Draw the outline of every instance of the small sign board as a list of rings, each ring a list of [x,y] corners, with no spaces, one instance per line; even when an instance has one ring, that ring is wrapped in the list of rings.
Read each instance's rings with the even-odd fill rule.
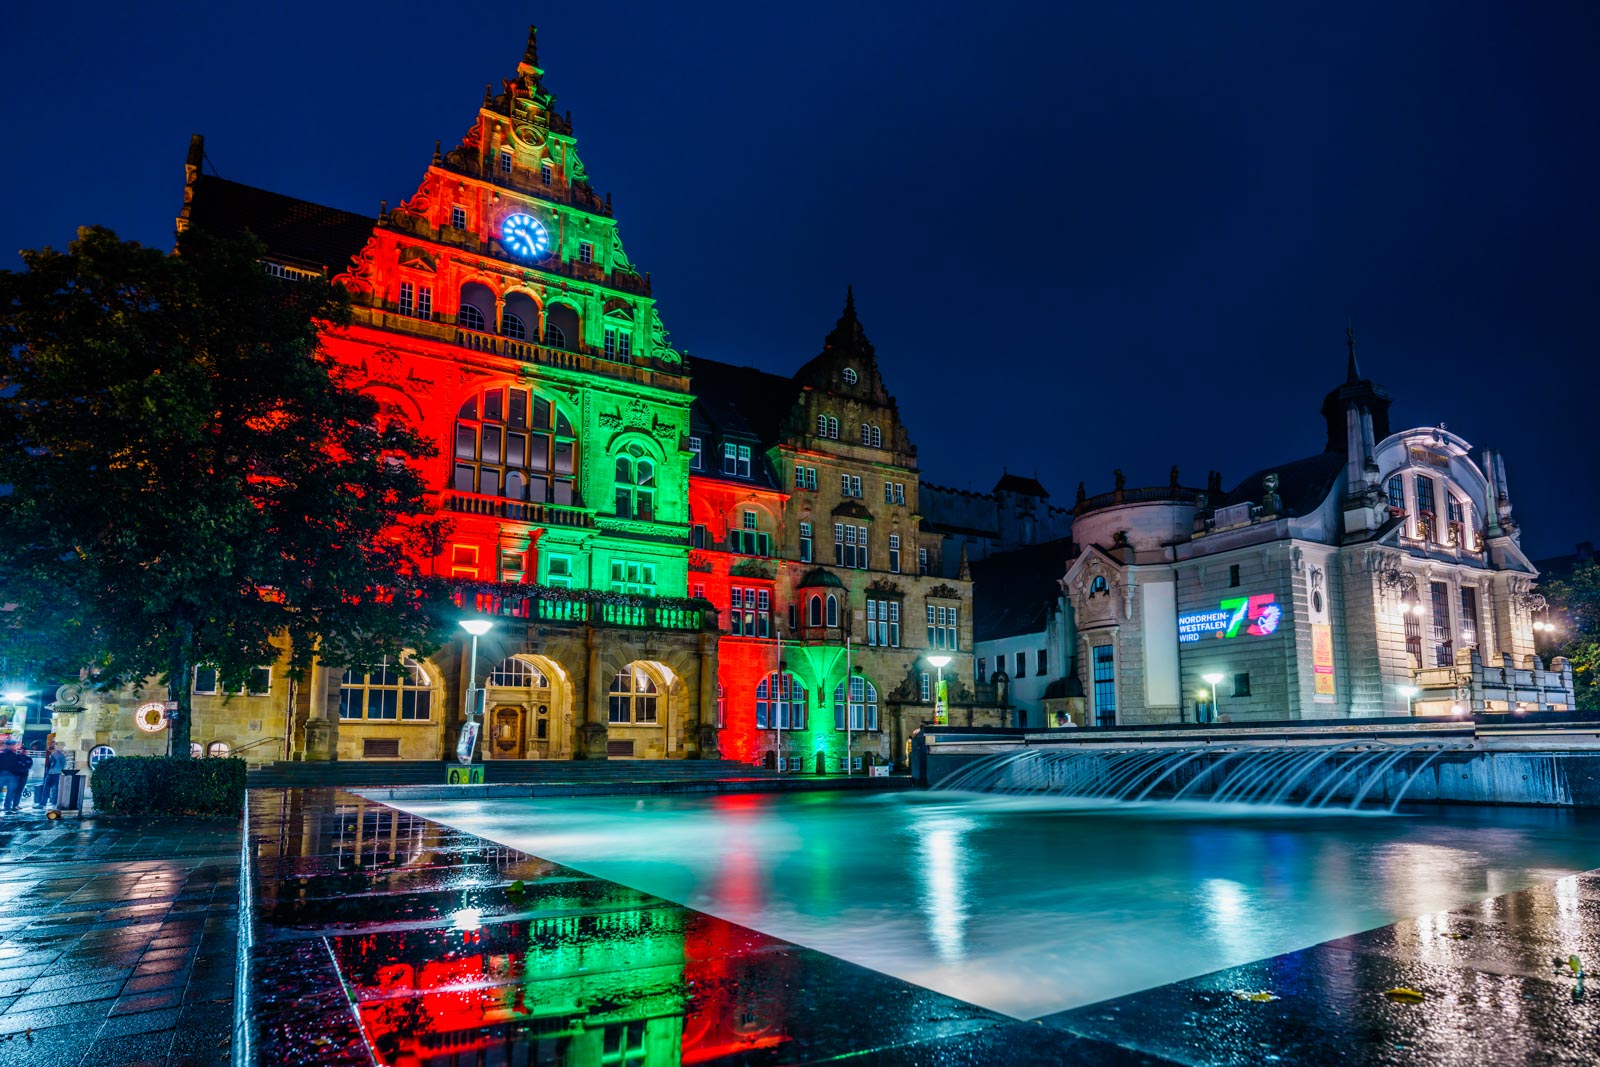
[[[459,764],[447,767],[446,784],[455,785],[484,784],[484,764]]]

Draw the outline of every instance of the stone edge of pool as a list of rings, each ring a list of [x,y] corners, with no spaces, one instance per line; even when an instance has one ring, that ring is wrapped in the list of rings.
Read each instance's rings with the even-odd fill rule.
[[[858,965],[751,931],[780,947],[780,958],[849,975],[879,996],[899,996],[937,1018],[886,1025],[884,1013],[865,1009],[854,1024],[830,1016],[785,1037],[795,1057],[762,1062],[821,1063],[847,1058],[857,1062],[971,1064],[1071,1061],[1076,1063],[1293,1064],[1591,1062],[1600,1042],[1600,1004],[1559,960],[1600,961],[1600,873],[1598,869],[1471,904],[1027,1021],[1010,1018]],[[240,991],[255,1040],[240,1042],[251,1065],[374,1063],[356,1020],[354,993],[330,965],[329,938],[401,929],[384,923],[275,926],[260,900],[283,883],[308,877],[285,866],[264,875],[257,870],[261,844],[274,829],[282,837],[287,824],[270,816],[249,823],[249,876],[240,878],[243,915],[252,923],[250,983]],[[252,790],[252,802],[293,794],[296,813],[316,818],[346,805],[408,800],[600,795],[599,791],[549,792],[541,785]],[[839,786],[838,778],[752,782],[753,788],[706,788],[707,783],[639,783],[697,788],[607,790],[614,794],[809,791]],[[487,856],[523,855],[498,843],[405,811]],[[684,913],[740,931],[749,929],[685,908]],[[436,913],[422,928],[449,928],[450,917]],[[743,1063],[742,1053],[700,1063]],[[802,991],[808,984],[786,975],[786,983]],[[512,921],[509,911],[484,922]]]

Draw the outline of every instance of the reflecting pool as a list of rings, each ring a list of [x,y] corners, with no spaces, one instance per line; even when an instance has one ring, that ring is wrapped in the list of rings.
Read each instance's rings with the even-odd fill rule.
[[[1012,1016],[1030,1018],[1271,956],[1600,866],[1600,813],[1510,808],[1419,809],[1388,817],[1201,805],[1101,805],[942,793],[811,793],[706,797],[638,797],[412,802],[399,806],[456,828]]]

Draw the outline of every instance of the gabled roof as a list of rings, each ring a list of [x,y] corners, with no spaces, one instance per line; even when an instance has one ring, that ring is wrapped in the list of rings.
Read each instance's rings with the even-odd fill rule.
[[[996,555],[970,563],[973,582],[974,639],[981,641],[1041,632],[1045,629],[1061,597],[1060,581],[1064,578],[1074,552],[1072,538],[1063,538]]]
[[[1326,499],[1337,483],[1338,476],[1346,464],[1346,455],[1341,452],[1324,452],[1287,463],[1264,468],[1246,477],[1215,506],[1224,506],[1246,502],[1260,503],[1265,493],[1262,479],[1275,472],[1279,477],[1278,494],[1283,503],[1283,515],[1303,516],[1314,512]]]
[[[343,271],[372,234],[376,219],[302,200],[209,175],[201,175],[196,179],[188,212],[189,224],[219,234],[251,233],[265,244],[270,258],[312,270],[327,268],[332,275]]]
[[[1004,491],[1045,499],[1049,499],[1049,493],[1036,478],[1031,478],[1005,473],[994,487],[993,492],[998,493]]]
[[[739,366],[694,356],[687,366],[695,399],[693,414],[714,435],[734,434],[755,439],[764,449],[774,446],[781,438],[783,420],[793,406],[798,389],[790,379],[746,366]]]

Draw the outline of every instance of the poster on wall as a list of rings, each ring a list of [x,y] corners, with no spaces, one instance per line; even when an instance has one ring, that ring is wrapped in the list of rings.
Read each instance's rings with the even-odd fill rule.
[[[1325,623],[1314,623],[1311,625],[1314,679],[1313,700],[1318,703],[1332,703],[1335,699],[1334,659],[1331,626]]]
[[[1268,636],[1276,632],[1282,617],[1282,608],[1275,603],[1275,594],[1268,593],[1245,597],[1231,597],[1220,600],[1217,608],[1183,613],[1178,616],[1179,643],[1197,643],[1203,638],[1231,639],[1243,636]]]
[[[476,722],[466,722],[461,726],[456,753],[458,762],[469,764],[473,762],[479,735],[480,725]]]

